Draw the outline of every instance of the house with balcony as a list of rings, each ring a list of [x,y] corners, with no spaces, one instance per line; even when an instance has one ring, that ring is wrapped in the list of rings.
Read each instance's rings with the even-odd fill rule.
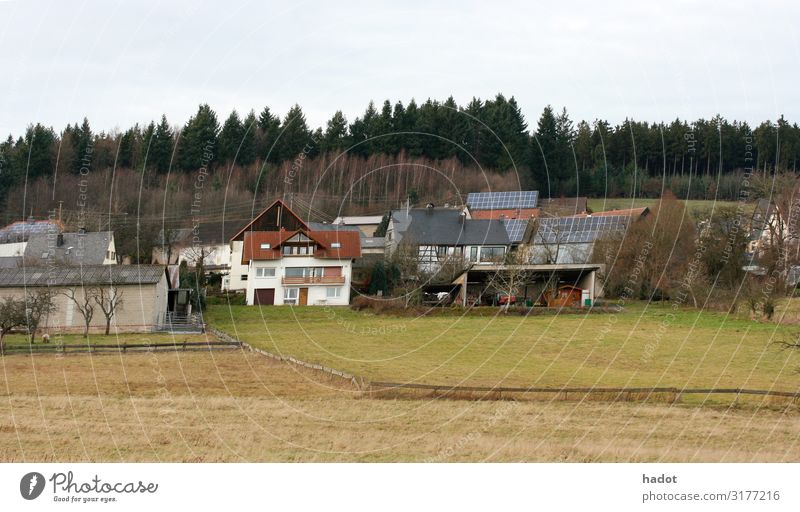
[[[271,204],[231,239],[232,258],[230,286],[240,286],[245,290],[247,305],[349,305],[353,262],[361,256],[361,238],[359,230],[343,229],[314,230],[294,213],[283,201],[278,200]]]

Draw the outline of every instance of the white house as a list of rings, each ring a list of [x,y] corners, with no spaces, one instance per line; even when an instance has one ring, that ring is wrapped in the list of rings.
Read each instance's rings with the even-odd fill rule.
[[[231,272],[225,285],[228,290],[245,290],[248,305],[345,305],[349,303],[353,261],[361,256],[361,237],[359,231],[350,229],[336,229],[314,230],[294,213],[282,200],[276,200],[231,238]]]

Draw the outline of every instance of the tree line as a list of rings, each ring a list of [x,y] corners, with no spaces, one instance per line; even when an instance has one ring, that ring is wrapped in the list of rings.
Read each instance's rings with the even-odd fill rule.
[[[710,119],[650,123],[628,119],[615,125],[603,120],[573,122],[566,109],[557,110],[548,105],[530,129],[515,99],[499,95],[486,101],[476,98],[461,106],[451,97],[443,101],[384,102],[380,107],[371,101],[363,114],[350,121],[338,110],[323,127],[311,128],[300,106],[295,105],[281,118],[268,107],[242,115],[233,110],[222,123],[211,106],[204,104],[181,126],[171,124],[165,116],[144,126],[136,125],[121,132],[94,132],[87,118],[58,132],[39,123],[28,126],[24,134],[0,142],[0,193],[5,193],[18,184],[55,173],[82,174],[98,169],[125,168],[161,174],[194,172],[201,168],[261,165],[274,166],[300,158],[309,159],[346,153],[350,156],[398,155],[435,160],[455,159],[463,164],[498,173],[518,173],[521,187],[535,188],[552,197],[577,195],[657,197],[667,187],[680,197],[732,199],[738,195],[738,175],[745,170],[767,173],[779,170],[795,171],[800,152],[800,127],[781,118],[751,127],[746,122],[730,121],[718,115]]]

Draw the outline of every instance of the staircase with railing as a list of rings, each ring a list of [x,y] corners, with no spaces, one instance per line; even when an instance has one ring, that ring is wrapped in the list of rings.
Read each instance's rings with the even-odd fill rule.
[[[168,311],[163,314],[157,323],[156,330],[161,332],[184,333],[201,333],[205,331],[205,324],[201,313],[182,314]]]

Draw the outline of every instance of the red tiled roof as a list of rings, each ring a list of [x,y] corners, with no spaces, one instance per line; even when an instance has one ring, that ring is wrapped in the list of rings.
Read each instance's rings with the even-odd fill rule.
[[[498,219],[502,218],[511,219],[528,219],[532,217],[538,217],[540,212],[539,208],[532,208],[528,209],[495,209],[470,211],[472,219]]]
[[[260,231],[244,232],[244,238],[242,263],[247,263],[251,260],[276,260],[282,258],[281,249],[283,243],[298,233],[303,233],[315,242],[318,247],[313,256],[320,259],[353,259],[361,256],[360,232],[354,231],[307,231],[303,230],[293,231]],[[262,249],[261,244],[270,244],[270,249]],[[337,241],[342,247],[335,248],[331,245]]]
[[[649,208],[645,207],[640,208],[624,209],[611,210],[599,212],[594,212],[590,214],[584,213],[573,216],[575,217],[586,217],[590,215],[593,217],[608,216],[626,216],[637,217],[642,216],[649,213]]]

